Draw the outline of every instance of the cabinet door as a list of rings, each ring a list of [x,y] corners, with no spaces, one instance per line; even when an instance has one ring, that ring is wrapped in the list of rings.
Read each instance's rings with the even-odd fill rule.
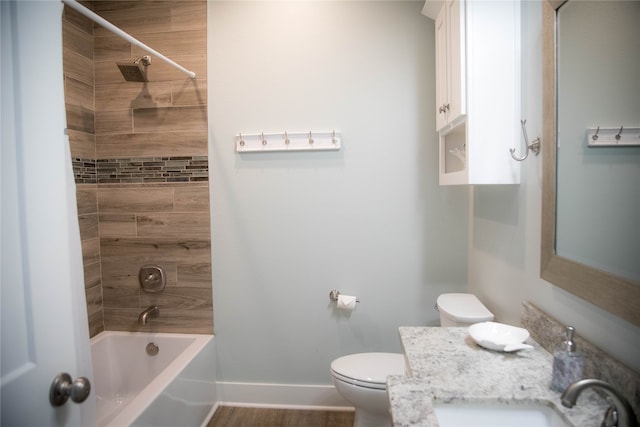
[[[447,19],[448,35],[448,63],[447,67],[448,87],[448,98],[446,103],[447,117],[447,123],[453,122],[466,113],[465,68],[465,9],[464,0],[447,0],[444,6],[447,11],[446,15]]]
[[[465,96],[465,72],[464,5],[461,0],[447,0],[436,18],[435,25],[436,51],[436,128],[440,131],[447,125],[454,122],[466,113]]]
[[[445,106],[448,101],[449,93],[448,87],[447,54],[448,50],[447,45],[447,20],[446,16],[447,8],[443,7],[437,17],[435,22],[436,60],[436,129],[440,131],[447,123],[447,116]]]

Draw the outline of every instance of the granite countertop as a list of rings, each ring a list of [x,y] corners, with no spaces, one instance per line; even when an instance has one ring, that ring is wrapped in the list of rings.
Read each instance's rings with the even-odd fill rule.
[[[550,390],[553,357],[530,337],[526,342],[533,345],[535,349],[509,353],[491,351],[478,346],[469,335],[467,327],[401,327],[399,330],[407,364],[407,376],[388,376],[387,386],[393,423],[395,427],[404,426],[439,427],[433,411],[433,403],[469,403],[492,404],[537,403],[553,407],[567,423],[576,427],[599,427],[607,407],[606,401],[591,389],[583,391],[574,408],[570,409],[563,407],[560,402],[560,393]]]

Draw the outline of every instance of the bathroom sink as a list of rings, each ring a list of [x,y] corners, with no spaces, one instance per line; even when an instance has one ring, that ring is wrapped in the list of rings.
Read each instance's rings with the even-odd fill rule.
[[[510,405],[504,404],[454,403],[442,403],[433,405],[435,414],[441,427],[572,427],[570,423],[565,422],[557,412],[552,408],[543,404],[520,404]]]

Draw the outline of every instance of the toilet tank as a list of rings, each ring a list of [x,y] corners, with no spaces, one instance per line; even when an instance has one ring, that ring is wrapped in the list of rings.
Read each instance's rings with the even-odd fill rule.
[[[468,326],[472,324],[487,321],[492,321],[494,316],[479,300],[475,295],[466,293],[450,293],[443,294],[438,297],[436,306],[440,314],[440,320],[441,326]]]

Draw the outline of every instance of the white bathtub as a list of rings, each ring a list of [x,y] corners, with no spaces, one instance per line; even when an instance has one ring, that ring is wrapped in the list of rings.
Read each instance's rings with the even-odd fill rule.
[[[216,401],[213,335],[117,332],[105,331],[90,340],[94,373],[93,393],[97,404],[97,427],[150,426],[200,426],[205,424]],[[156,356],[147,355],[146,347],[151,341],[160,348]]]

